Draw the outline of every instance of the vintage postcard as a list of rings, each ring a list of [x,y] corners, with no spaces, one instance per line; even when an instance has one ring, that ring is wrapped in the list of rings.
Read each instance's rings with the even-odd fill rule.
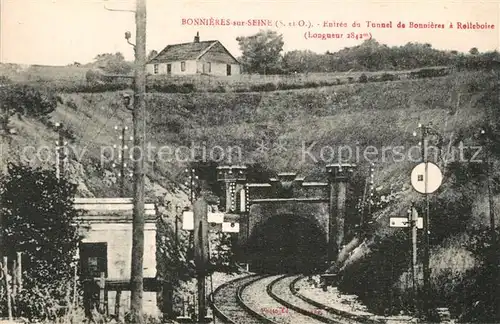
[[[0,323],[500,323],[500,32],[500,1],[375,1],[111,0],[0,0]]]

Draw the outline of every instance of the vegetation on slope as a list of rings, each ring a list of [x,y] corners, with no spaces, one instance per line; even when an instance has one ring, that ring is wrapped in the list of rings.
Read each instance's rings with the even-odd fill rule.
[[[497,107],[497,76],[486,72],[456,72],[441,78],[387,82],[348,84],[317,88],[269,92],[235,93],[148,94],[148,141],[157,151],[162,147],[168,147],[166,158],[154,153],[147,162],[148,196],[167,195],[180,201],[185,199],[176,184],[185,182],[183,171],[189,158],[203,158],[203,149],[198,149],[190,156],[193,145],[207,147],[207,159],[217,158],[219,163],[260,163],[274,171],[293,170],[320,180],[326,163],[338,161],[338,147],[350,148],[354,154],[358,147],[362,152],[368,145],[377,148],[376,180],[380,195],[393,191],[396,198],[380,207],[375,216],[374,235],[365,240],[342,265],[348,275],[343,277],[342,288],[357,293],[376,311],[408,305],[408,297],[404,284],[409,262],[405,239],[387,226],[389,216],[402,216],[413,199],[421,207],[420,197],[411,192],[408,175],[415,162],[409,161],[393,162],[396,155],[391,149],[382,156],[382,148],[402,145],[406,153],[419,141],[411,135],[418,123],[432,122],[454,148],[462,141],[468,145],[478,145],[473,134],[488,121],[492,134],[498,134],[498,112],[490,107]],[[79,195],[117,196],[119,189],[110,154],[117,158],[113,145],[119,143],[119,133],[113,126],[131,125],[131,113],[123,106],[121,92],[105,92],[101,93],[67,93],[60,96],[63,103],[48,118],[11,120],[19,135],[13,135],[10,147],[12,160],[19,160],[24,147],[49,147],[50,160],[33,159],[32,165],[53,165],[56,135],[51,125],[57,121],[63,123],[73,137],[68,172],[79,185]],[[456,292],[459,286],[482,281],[481,251],[463,248],[472,245],[472,235],[465,237],[461,234],[472,226],[480,230],[486,226],[484,203],[477,197],[484,192],[483,167],[473,163],[456,163],[449,161],[445,169],[446,179],[442,189],[433,199],[431,213],[440,216],[433,219],[433,244],[436,248],[431,261],[437,296],[458,315]],[[360,195],[369,162],[361,155],[359,160],[355,192]],[[393,246],[396,255],[389,271],[388,248]],[[213,150],[216,146],[225,149],[232,148],[231,162],[220,150]],[[452,252],[460,255],[455,264],[445,262]],[[392,300],[380,298],[381,291],[393,291]],[[438,290],[437,283],[447,282],[449,288]],[[478,301],[478,297],[468,303],[468,311]],[[464,317],[472,320],[479,318],[471,313]],[[350,229],[348,239],[357,232]],[[484,305],[489,302],[483,298],[479,304]],[[262,143],[268,150],[258,150]],[[127,194],[132,192],[129,181]],[[362,295],[366,287],[373,288]],[[102,159],[103,150],[109,155]],[[372,269],[385,269],[374,273]]]
[[[464,78],[461,99],[452,115],[440,120],[434,119],[434,125],[448,125],[439,129],[445,137],[445,143],[456,149],[453,159],[447,161],[441,156],[435,161],[443,169],[445,177],[443,185],[437,193],[431,196],[431,277],[432,287],[431,304],[436,307],[449,307],[452,315],[464,321],[492,321],[497,306],[490,289],[494,284],[497,274],[488,267],[491,262],[484,257],[496,247],[491,245],[488,229],[489,223],[488,203],[484,201],[487,194],[485,187],[486,180],[484,158],[487,150],[494,155],[492,176],[494,180],[493,194],[498,195],[498,149],[498,76],[483,74]],[[401,188],[402,195],[390,207],[375,214],[376,223],[374,234],[370,236],[356,249],[352,250],[350,256],[343,265],[342,288],[360,295],[372,308],[381,313],[402,310],[411,311],[416,297],[412,294],[409,270],[410,258],[408,237],[402,229],[388,229],[389,216],[405,216],[412,200],[422,214],[424,207],[423,197],[415,193],[407,186],[409,178],[400,176],[409,173],[413,164],[401,169],[398,175],[377,177],[376,184],[390,183]],[[458,149],[462,142],[465,146],[465,161],[459,161]],[[486,144],[478,138],[481,129],[486,129],[489,140]],[[477,150],[473,148],[483,145],[481,155],[470,161]],[[417,284],[421,288],[421,268]],[[498,222],[498,208],[494,207],[496,212]]]
[[[376,233],[363,242],[344,265],[343,288],[360,295],[370,307],[380,313],[412,308],[410,291],[405,283],[408,276],[409,254],[408,243],[401,230],[388,229],[388,218],[392,216],[404,216],[411,201],[416,201],[418,210],[422,210],[422,199],[410,188],[408,174],[419,159],[418,139],[412,135],[418,123],[432,122],[443,136],[445,145],[450,144],[453,150],[447,160],[440,154],[435,160],[445,171],[445,182],[431,202],[432,228],[432,242],[433,250],[431,262],[435,304],[450,307],[452,314],[465,320],[487,320],[491,314],[491,301],[485,296],[470,294],[470,300],[457,299],[455,293],[461,287],[472,290],[473,283],[488,282],[485,278],[485,266],[481,259],[485,252],[471,245],[477,240],[484,241],[484,230],[489,225],[484,200],[484,164],[470,160],[476,152],[472,149],[483,144],[476,136],[481,128],[488,129],[491,143],[498,144],[498,95],[497,75],[483,72],[469,73],[462,72],[443,78],[427,80],[348,85],[309,90],[298,90],[285,92],[194,96],[159,94],[150,94],[150,106],[156,119],[149,120],[153,130],[163,129],[158,142],[178,141],[178,145],[187,145],[192,141],[205,144],[206,148],[240,146],[243,152],[242,162],[262,162],[276,171],[295,170],[318,178],[327,162],[338,162],[338,157],[322,159],[321,148],[340,146],[364,149],[371,145],[378,149],[376,181],[380,196],[392,190],[395,198],[373,215],[376,221],[372,231]],[[403,146],[406,153],[413,152],[412,157],[396,163],[393,159],[400,158],[390,150],[381,156],[382,148]],[[263,156],[256,151],[260,140],[271,149]],[[466,144],[465,161],[458,161],[460,143]],[[302,146],[308,147],[316,142],[305,160],[302,159]],[[358,169],[365,174],[368,162],[361,156]],[[275,146],[282,139],[285,143],[286,151],[280,150]],[[499,152],[493,144],[488,146],[488,151]],[[484,151],[473,159],[484,159]],[[158,118],[162,111],[171,111]],[[451,252],[455,261],[449,262]]]

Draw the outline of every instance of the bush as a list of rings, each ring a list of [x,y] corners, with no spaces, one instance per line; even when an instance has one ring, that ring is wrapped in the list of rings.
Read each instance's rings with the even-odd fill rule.
[[[8,84],[12,83],[12,81],[9,77],[2,75],[0,75],[0,85],[4,84]]]
[[[262,84],[251,85],[249,90],[255,92],[266,91],[273,91],[277,90],[277,88],[276,84],[272,83],[266,83]]]
[[[304,88],[315,88],[319,86],[319,84],[315,82],[307,82],[304,84]]]
[[[303,87],[301,84],[297,83],[287,83],[279,82],[276,89],[281,90],[299,89]]]
[[[0,88],[0,105],[3,111],[9,111],[13,114],[32,116],[32,117],[46,115],[52,112],[56,109],[58,103],[62,103],[61,98],[52,90],[39,88],[23,84],[12,84],[7,86]]]
[[[121,91],[126,90],[131,88],[130,84],[123,82],[117,82],[113,83],[105,83],[83,84],[78,83],[70,84],[62,84],[64,85],[55,84],[52,88],[55,90],[65,93],[98,93],[114,91]]]
[[[209,92],[221,93],[225,93],[226,92],[226,88],[223,85],[219,84],[218,86],[209,90]]]
[[[165,84],[157,83],[153,83],[155,84],[147,85],[146,87],[146,91],[149,92],[175,93],[191,93],[196,91],[194,84],[190,83],[183,83],[182,85],[171,83]]]
[[[414,79],[417,78],[421,78],[438,77],[448,75],[450,72],[450,70],[446,68],[433,69],[431,68],[426,68],[422,69],[418,70],[420,71],[415,71],[410,73],[410,78]]]
[[[358,80],[360,83],[364,83],[368,82],[368,78],[366,74],[363,73],[363,75],[362,73]]]
[[[66,101],[66,105],[72,109],[76,111],[77,109],[78,111],[78,107],[77,105],[74,101],[73,99],[70,99]]]
[[[236,93],[242,93],[246,92],[255,91],[250,89],[250,88],[237,88],[233,90]]]
[[[396,80],[396,76],[394,74],[386,73],[385,73],[380,76],[380,81],[384,82],[387,81],[392,81]]]
[[[57,179],[54,170],[33,169],[28,166],[9,164],[8,173],[3,180],[1,190],[1,212],[4,216],[2,229],[7,255],[11,259],[15,258],[16,252],[22,252],[23,276],[23,289],[20,293],[18,314],[32,319],[36,318],[43,319],[57,316],[53,305],[64,305],[66,296],[67,282],[72,282],[74,267],[73,263],[79,240],[77,229],[73,224],[78,213],[73,206],[73,199],[76,192],[76,186],[63,179]]]

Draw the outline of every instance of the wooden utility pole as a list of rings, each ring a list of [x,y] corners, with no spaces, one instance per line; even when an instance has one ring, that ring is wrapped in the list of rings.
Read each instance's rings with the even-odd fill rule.
[[[125,138],[128,127],[124,125],[121,129],[121,133],[120,138],[121,141],[120,152],[120,195],[121,197],[125,197],[125,177],[126,165],[125,161],[126,161],[125,157],[126,147],[126,140]]]
[[[0,176],[2,176],[8,172],[8,161],[10,142],[6,129],[2,129],[3,131],[0,135]],[[4,218],[2,207],[2,197],[0,197],[0,258],[6,255],[3,232]],[[3,115],[6,116],[6,113]],[[0,132],[2,131],[0,128]]]
[[[144,171],[146,107],[145,97],[146,85],[146,0],[136,0],[136,13],[135,11],[136,25],[135,64],[134,97],[133,124],[134,132],[134,191],[133,222],[131,265],[131,313],[133,322],[143,324],[143,269],[144,247],[144,212],[145,188]]]
[[[488,144],[489,144],[488,137],[491,134],[486,134],[484,128],[481,132],[483,143],[482,143],[486,150],[485,159],[485,165],[487,181],[488,202],[489,206],[490,230],[490,234],[491,244],[494,248],[491,253],[489,262],[493,278],[500,278],[498,277],[500,270],[499,265],[499,253],[496,249],[497,243],[497,239],[493,193],[493,181],[491,171],[492,170],[491,163],[491,149]],[[500,312],[498,304],[500,303],[498,292],[499,294],[500,279],[496,279],[496,281],[492,282],[490,295],[493,296],[493,305],[497,305],[496,310],[494,315],[496,320],[500,319]]]
[[[182,211],[180,206],[178,205],[176,205],[175,214],[175,245],[177,249],[179,246],[179,220],[182,219]]]
[[[429,223],[430,222],[429,215],[429,205],[428,182],[428,172],[427,149],[427,140],[428,132],[427,125],[421,125],[422,129],[421,136],[421,154],[423,161],[425,164],[424,180],[425,192],[424,194],[425,198],[425,212],[423,218],[424,236],[423,265],[423,292],[422,296],[423,310],[424,315],[428,321],[431,314],[430,313],[430,303],[429,299],[431,295],[430,292],[430,269],[429,265],[430,257],[430,241],[429,232],[430,228]]]
[[[198,199],[197,199],[193,205],[194,223],[194,257],[197,275],[198,297],[198,323],[204,322],[207,315],[206,302],[205,280],[208,261],[208,221],[207,223],[208,205],[203,195]]]
[[[494,203],[492,187],[493,187],[492,181],[491,168],[491,155],[490,148],[486,147],[486,159],[485,164],[486,162],[487,185],[488,196],[489,206],[490,228],[491,234],[491,240],[493,245],[496,244],[497,240],[495,220]]]
[[[409,211],[408,216],[411,228],[411,232],[412,262],[412,281],[413,293],[415,297],[417,296],[418,287],[417,282],[418,269],[417,258],[417,227],[418,215],[414,206],[413,202]],[[417,299],[415,298],[415,311],[418,311]]]
[[[365,225],[364,223],[363,225],[366,230],[366,224],[372,220],[372,207],[374,196],[374,171],[375,173],[374,163],[370,163],[370,178],[369,183],[368,204],[368,212],[367,216],[364,220]]]
[[[189,169],[185,169],[186,174],[188,177],[189,181],[185,183],[189,188],[189,199],[191,204],[193,204],[196,198],[196,181],[198,180],[198,176],[196,174],[196,170],[192,167],[190,165]]]
[[[56,158],[57,156],[56,167],[56,175],[57,179],[61,179],[64,175],[65,163],[66,156],[65,151],[65,145],[63,131],[63,126],[60,122],[57,125],[58,132],[57,149],[57,153]]]
[[[8,320],[12,321],[12,314],[11,285],[10,287],[11,282],[9,282],[8,265],[8,260],[7,256],[3,256],[3,262],[2,266],[3,270],[3,275],[5,282],[7,305]]]

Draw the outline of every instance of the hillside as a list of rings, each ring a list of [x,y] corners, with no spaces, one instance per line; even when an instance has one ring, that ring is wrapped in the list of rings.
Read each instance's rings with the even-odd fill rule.
[[[381,283],[368,280],[384,280],[383,275],[367,275],[361,256],[374,255],[387,236],[402,247],[405,239],[394,239],[398,232],[388,228],[388,217],[403,214],[412,200],[420,204],[422,199],[409,186],[409,174],[418,159],[418,153],[411,161],[407,158],[397,162],[394,147],[403,146],[402,152],[419,152],[410,148],[418,145],[418,139],[412,135],[418,124],[432,122],[443,136],[446,146],[450,141],[454,148],[461,141],[468,145],[479,145],[473,134],[486,124],[496,125],[491,108],[496,100],[491,96],[498,91],[498,76],[485,72],[455,72],[446,77],[388,82],[361,83],[281,91],[234,93],[148,93],[147,140],[157,154],[162,147],[161,155],[153,154],[147,164],[147,189],[149,197],[168,195],[166,200],[187,201],[182,189],[185,179],[184,172],[188,158],[206,158],[222,163],[261,163],[274,171],[297,171],[312,179],[321,179],[325,164],[339,162],[338,148],[343,147],[343,154],[361,152],[360,157],[348,160],[358,164],[357,178],[366,177],[369,163],[362,153],[369,145],[377,149],[375,182],[381,196],[393,191],[395,199],[376,208],[373,230],[375,234],[358,247],[360,242],[354,242],[349,248],[354,252],[340,264],[346,269],[359,267],[344,282],[345,289],[359,293],[358,286],[372,285],[374,290],[361,298],[380,313],[387,306],[386,301],[373,301]],[[12,137],[9,158],[18,161],[24,147],[31,146],[54,152],[56,135],[50,123],[61,122],[75,138],[68,143],[72,150],[68,171],[78,184],[81,196],[117,196],[118,188],[111,159],[101,159],[102,152],[116,152],[112,145],[119,144],[119,132],[113,127],[124,125],[131,127],[131,114],[122,105],[122,92],[98,93],[61,93],[62,103],[48,121],[12,118],[17,134]],[[469,162],[437,161],[445,172],[444,184],[433,200],[432,212],[440,216],[433,219],[434,244],[437,249],[430,263],[434,266],[433,279],[448,271],[460,276],[481,263],[465,247],[469,238],[462,236],[466,229],[487,227],[488,219],[484,197],[483,172],[480,164]],[[405,253],[392,281],[404,280],[408,257]],[[33,165],[49,166],[55,158],[52,152],[50,161],[32,160]],[[445,262],[451,255],[463,255],[462,262]],[[450,295],[443,302],[452,303],[454,294]],[[261,143],[268,149],[263,155]],[[129,181],[128,194],[132,190]]]

